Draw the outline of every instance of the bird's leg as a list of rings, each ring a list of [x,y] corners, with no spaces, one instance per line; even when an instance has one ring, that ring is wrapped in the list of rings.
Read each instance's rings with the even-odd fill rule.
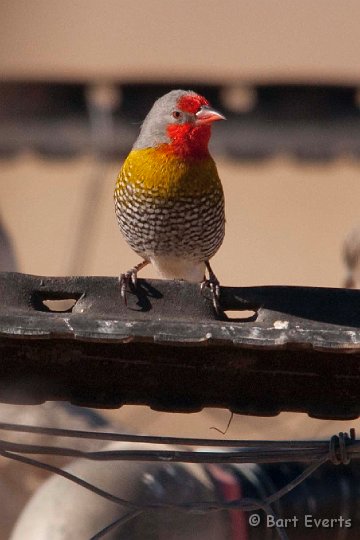
[[[125,305],[127,305],[126,289],[128,285],[132,285],[135,288],[137,284],[137,273],[147,265],[148,265],[150,261],[144,260],[139,263],[132,268],[126,272],[121,274],[119,277],[120,290],[121,296],[124,301]]]
[[[209,261],[205,261],[205,265],[209,275],[207,279],[204,275],[204,280],[201,284],[201,291],[203,291],[205,287],[209,287],[210,291],[211,291],[213,304],[215,310],[218,315],[221,313],[220,300],[220,284],[210,265]]]

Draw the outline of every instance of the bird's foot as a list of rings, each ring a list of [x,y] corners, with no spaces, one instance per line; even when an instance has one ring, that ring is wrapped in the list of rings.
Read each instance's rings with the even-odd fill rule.
[[[134,288],[136,287],[137,279],[137,272],[132,271],[135,269],[132,269],[122,274],[119,276],[120,294],[126,306],[127,304],[127,288],[132,286]]]
[[[213,306],[217,315],[221,315],[222,311],[220,303],[220,285],[219,281],[213,271],[208,261],[205,263],[210,277],[204,279],[204,280],[201,284],[201,293],[206,289],[204,288],[209,288],[212,296],[212,300]]]
[[[119,278],[120,292],[122,299],[127,307],[127,289],[129,288],[133,290],[136,289],[137,283],[137,275],[140,270],[150,262],[145,260],[140,263],[124,273],[120,274]]]
[[[205,279],[201,284],[201,291],[203,292],[205,288],[209,288],[211,292],[213,306],[217,314],[221,314],[220,299],[220,287],[219,282],[215,282],[210,280],[211,279]]]

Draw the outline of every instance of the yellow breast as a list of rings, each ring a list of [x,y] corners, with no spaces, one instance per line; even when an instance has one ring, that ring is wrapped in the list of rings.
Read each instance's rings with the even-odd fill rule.
[[[185,159],[168,152],[163,147],[132,150],[126,159],[120,172],[117,183],[117,190],[123,189],[128,185],[146,193],[153,194],[160,198],[193,197],[205,196],[209,193],[217,192],[222,193],[222,188],[215,163],[210,156],[199,159]]]

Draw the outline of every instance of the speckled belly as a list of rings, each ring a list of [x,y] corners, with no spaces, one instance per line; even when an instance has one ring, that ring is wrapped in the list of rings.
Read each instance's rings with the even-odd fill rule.
[[[118,185],[115,195],[115,208],[120,228],[125,238],[134,251],[146,259],[159,255],[172,255],[196,261],[204,261],[210,259],[219,248],[223,240],[225,223],[223,194],[219,191],[197,197],[163,198],[157,198],[155,193],[142,193],[141,189],[128,185]]]

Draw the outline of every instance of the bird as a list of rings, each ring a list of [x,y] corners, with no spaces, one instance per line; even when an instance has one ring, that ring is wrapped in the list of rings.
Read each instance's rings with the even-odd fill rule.
[[[148,264],[152,264],[161,279],[182,280],[201,283],[201,292],[206,286],[210,288],[215,309],[218,313],[220,308],[219,299],[220,287],[209,261],[219,249],[223,241],[225,232],[225,216],[224,193],[215,162],[211,156],[208,147],[213,123],[226,117],[212,107],[206,98],[191,90],[173,90],[156,100],[142,124],[139,134],[118,175],[114,193],[115,211],[119,227],[125,239],[132,249],[142,258],[141,262],[120,276],[121,295],[126,304],[126,287],[136,287],[138,272]]]

